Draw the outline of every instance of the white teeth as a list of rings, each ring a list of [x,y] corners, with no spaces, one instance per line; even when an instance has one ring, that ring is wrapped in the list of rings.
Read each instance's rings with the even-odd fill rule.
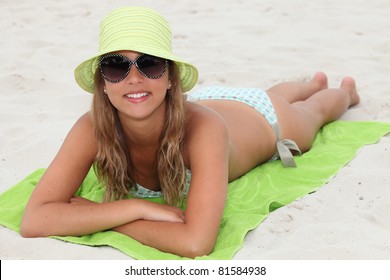
[[[147,93],[137,93],[135,94],[129,94],[125,95],[129,98],[133,98],[135,99],[137,98],[141,98],[149,94]]]

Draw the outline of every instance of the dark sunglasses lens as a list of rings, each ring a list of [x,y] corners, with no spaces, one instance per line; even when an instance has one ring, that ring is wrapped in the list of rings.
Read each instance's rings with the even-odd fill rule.
[[[130,62],[125,58],[121,56],[107,56],[101,60],[100,65],[103,76],[109,81],[112,82],[118,82],[124,79],[128,73],[129,71]]]
[[[137,61],[137,65],[140,71],[141,71],[147,76],[150,78],[157,78],[161,77],[164,73],[166,69],[166,61],[165,59],[152,56],[148,55],[142,55]]]

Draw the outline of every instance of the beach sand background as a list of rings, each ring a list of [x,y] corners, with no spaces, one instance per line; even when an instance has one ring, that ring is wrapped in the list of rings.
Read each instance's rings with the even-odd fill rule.
[[[338,87],[342,78],[347,75],[356,78],[362,103],[347,112],[341,119],[350,121],[361,120],[390,121],[390,2],[386,0],[331,0],[305,1],[260,0],[212,1],[188,0],[139,1],[47,0],[26,1],[0,0],[1,8],[0,27],[2,38],[0,42],[1,55],[0,90],[0,192],[4,191],[38,168],[47,167],[59,148],[67,133],[79,116],[89,109],[91,97],[77,86],[73,77],[73,70],[82,61],[97,54],[98,29],[102,17],[114,8],[126,5],[140,5],[155,8],[169,20],[173,33],[174,53],[195,64],[201,72],[197,88],[209,85],[253,86],[265,89],[280,81],[309,79],[317,70],[324,70],[329,76],[330,86]],[[272,213],[259,227],[248,234],[241,250],[235,255],[235,259],[390,259],[390,136],[385,136],[377,144],[364,147],[348,165],[318,191]],[[0,259],[130,259],[114,248],[81,246],[47,238],[24,239],[19,234],[0,226]]]

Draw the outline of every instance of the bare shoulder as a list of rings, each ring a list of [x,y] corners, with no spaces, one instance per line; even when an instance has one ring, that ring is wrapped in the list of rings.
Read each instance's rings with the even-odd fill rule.
[[[85,155],[89,152],[90,153],[95,153],[96,155],[97,149],[96,138],[95,138],[92,120],[89,112],[87,112],[78,119],[72,128],[69,132],[66,138],[60,151],[64,150],[68,150],[70,153],[72,150],[80,152]]]
[[[214,134],[218,138],[218,135],[226,138],[227,128],[225,121],[220,115],[213,110],[209,108],[196,103],[188,102],[186,104],[186,139],[189,140],[199,139],[203,135],[204,135],[212,139]]]
[[[92,122],[89,113],[86,113],[77,120],[65,139],[60,149],[43,176],[34,192],[31,201],[39,202],[68,201],[80,185],[91,167],[96,156],[97,150],[96,140],[94,136]]]
[[[192,102],[186,102],[186,122],[187,130],[200,129],[208,129],[219,128],[221,129],[226,128],[226,124],[224,120],[218,113],[211,109],[205,106]]]
[[[87,134],[93,133],[93,125],[90,112],[86,112],[77,120],[73,128],[73,129],[78,128],[82,130]]]
[[[208,150],[218,150],[218,148],[227,148],[229,136],[226,124],[223,118],[216,112],[204,106],[190,102],[186,102],[186,111],[187,115],[186,120],[186,133],[184,147],[185,158],[189,159],[188,156],[193,155],[201,155],[205,152],[208,153]]]

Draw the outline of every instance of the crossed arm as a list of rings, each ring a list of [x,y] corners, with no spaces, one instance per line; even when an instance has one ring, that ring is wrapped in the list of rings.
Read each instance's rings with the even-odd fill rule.
[[[172,206],[158,204],[138,199],[131,199],[105,203],[96,203],[73,196],[82,182],[91,166],[96,154],[96,146],[91,123],[88,115],[83,115],[71,130],[59,152],[36,187],[27,205],[21,225],[21,234],[25,237],[35,237],[57,235],[69,235],[78,236],[106,230],[114,230],[127,235],[145,244],[156,248],[160,250],[191,258],[209,253],[213,250],[217,237],[226,197],[226,192],[228,173],[227,133],[222,120],[216,118],[208,119],[205,126],[205,120],[199,119],[199,125],[194,125],[192,136],[187,138],[188,156],[192,175],[190,191],[187,200],[187,207],[184,211]]]

